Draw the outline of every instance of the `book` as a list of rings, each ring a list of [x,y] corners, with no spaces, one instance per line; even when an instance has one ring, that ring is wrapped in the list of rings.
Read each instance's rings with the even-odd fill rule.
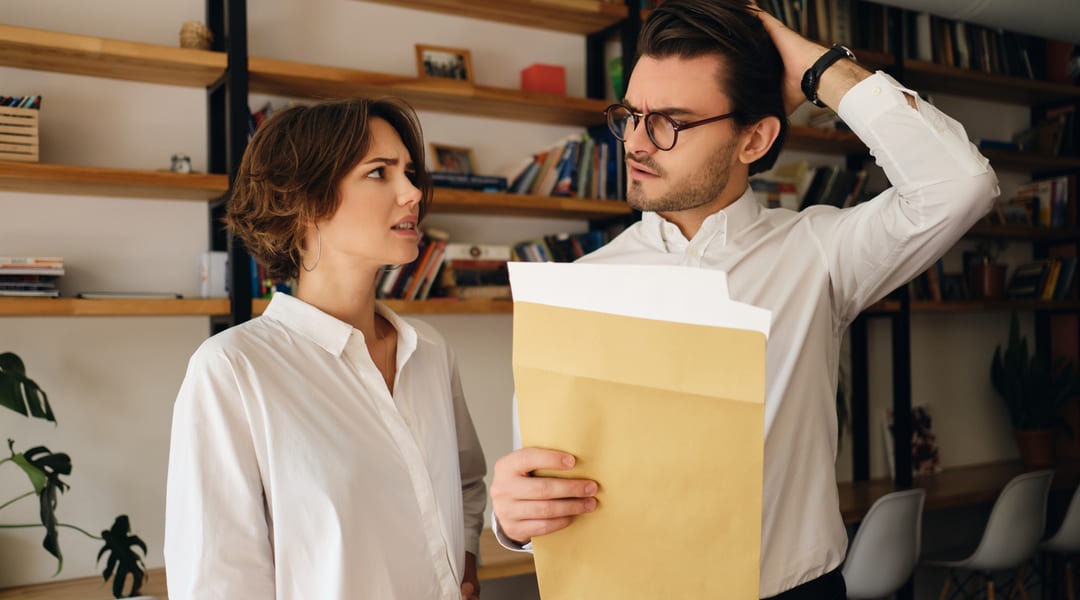
[[[1050,264],[1048,260],[1039,260],[1019,265],[1015,270],[1006,289],[1006,296],[1013,298],[1038,298],[1048,273]]]
[[[434,186],[497,192],[502,192],[508,189],[507,177],[457,173],[435,171],[430,174]]]
[[[183,295],[179,293],[159,292],[108,292],[92,291],[90,292],[79,292],[76,297],[82,299],[182,299]]]

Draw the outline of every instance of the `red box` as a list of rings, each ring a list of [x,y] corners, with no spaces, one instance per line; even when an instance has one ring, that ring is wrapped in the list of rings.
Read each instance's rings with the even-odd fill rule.
[[[556,65],[533,64],[521,71],[521,89],[525,91],[565,96],[566,92],[565,67]]]

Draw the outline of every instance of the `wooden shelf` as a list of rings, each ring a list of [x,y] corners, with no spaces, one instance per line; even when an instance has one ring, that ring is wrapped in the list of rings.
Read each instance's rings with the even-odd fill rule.
[[[929,62],[909,59],[904,62],[904,85],[925,92],[938,92],[979,99],[1031,106],[1080,99],[1080,86],[1024,79],[936,64]]]
[[[0,316],[17,317],[44,316],[210,316],[227,315],[229,311],[228,299],[101,299],[0,297]]]
[[[1000,299],[993,300],[934,301],[922,300],[914,300],[910,302],[910,309],[912,313],[951,313],[997,311],[1032,311],[1055,312],[1080,312],[1080,301],[1073,300],[1057,301],[1046,301],[1030,299]],[[897,313],[901,310],[901,302],[892,300],[884,300],[869,307],[863,312],[869,315],[885,315]]]
[[[200,174],[182,174],[165,171],[151,171],[0,161],[0,190],[22,192],[146,198],[151,199],[174,199],[204,201],[214,200],[224,195],[228,190],[228,180],[226,175]]]
[[[626,5],[594,0],[576,0],[572,4],[562,0],[368,0],[373,2],[484,20],[496,21],[529,27],[583,34],[597,32],[617,23],[629,15]]]
[[[0,600],[64,600],[111,599],[110,587],[102,587],[101,576],[93,576],[0,589]],[[478,578],[482,581],[492,580],[526,574],[535,573],[535,567],[532,554],[511,551],[504,548],[498,543],[490,529],[484,528],[480,537]],[[141,590],[143,595],[152,595],[162,600],[167,600],[167,580],[165,568],[147,569],[147,577]]]
[[[630,215],[631,210],[625,202],[612,200],[608,201],[529,195],[481,192],[448,188],[436,188],[431,208],[432,213],[471,214],[499,216],[530,216],[552,218],[593,219]]]
[[[867,147],[854,133],[847,131],[795,125],[790,125],[788,131],[788,136],[782,149],[846,155],[868,152]]]
[[[400,314],[511,314],[513,309],[513,303],[508,300],[490,300],[484,299],[474,300],[435,299],[423,301],[386,300],[378,300],[394,311]],[[267,299],[254,299],[252,310],[253,315],[258,315],[264,312],[269,302]]]
[[[1037,172],[1053,172],[1069,170],[1080,170],[1080,158],[1076,157],[1050,156],[1045,156],[1032,153],[1014,152],[985,148],[979,151],[989,159],[992,167],[996,170],[1028,173]]]
[[[945,301],[940,302],[919,300],[911,302],[911,311],[919,313],[944,313],[986,311],[1033,311],[1056,312],[1080,312],[1080,301],[1047,301],[1031,299],[1002,299],[998,300],[979,300]]]
[[[938,510],[993,502],[1009,480],[1027,471],[1019,461],[1004,461],[993,463],[951,468],[946,468],[940,473],[914,479],[913,487],[926,489],[925,510]],[[839,483],[839,496],[841,512],[846,523],[859,522],[877,498],[896,490],[892,479],[876,479],[865,481]],[[1080,480],[1080,466],[1073,464],[1059,464],[1054,466],[1055,473],[1051,490],[1072,492]]]
[[[319,99],[345,98],[354,96],[393,95],[404,99],[418,109],[493,118],[583,126],[599,125],[605,122],[603,111],[609,103],[599,100],[559,96],[508,89],[478,86],[463,82],[395,75],[267,58],[251,57],[249,63],[251,91],[286,96]]]
[[[0,65],[20,68],[181,86],[206,87],[224,75],[227,60],[224,53],[123,41],[4,25],[0,25]]]
[[[992,225],[976,224],[967,232],[966,237],[991,237],[1030,241],[1073,241],[1080,240],[1080,230],[1068,228],[1050,228],[1022,225]]]

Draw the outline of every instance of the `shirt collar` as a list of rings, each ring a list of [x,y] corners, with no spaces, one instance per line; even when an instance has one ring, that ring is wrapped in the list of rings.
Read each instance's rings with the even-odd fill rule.
[[[280,322],[288,328],[308,338],[333,355],[340,357],[354,333],[362,340],[363,334],[346,322],[342,321],[299,299],[281,292],[275,292],[263,316]],[[376,313],[384,317],[394,326],[398,333],[398,356],[409,356],[417,345],[417,332],[413,327],[386,306],[376,302],[375,308]]]
[[[711,246],[718,243],[721,248],[736,234],[757,219],[762,209],[749,185],[744,192],[736,201],[724,208],[706,217],[693,240],[687,240],[682,234],[678,227],[655,212],[642,212],[642,226],[647,236],[655,241],[668,252],[679,252],[684,250],[692,243],[696,242]]]

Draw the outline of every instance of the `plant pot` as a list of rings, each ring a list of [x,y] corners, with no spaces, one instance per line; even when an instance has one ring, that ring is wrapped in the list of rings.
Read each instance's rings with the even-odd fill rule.
[[[1028,468],[1044,468],[1055,464],[1054,429],[1040,429],[1038,430],[1015,430],[1015,435],[1023,464]]]
[[[1004,293],[1004,284],[1007,265],[984,262],[971,266],[971,279],[972,293],[976,298],[989,299],[1001,298]]]

